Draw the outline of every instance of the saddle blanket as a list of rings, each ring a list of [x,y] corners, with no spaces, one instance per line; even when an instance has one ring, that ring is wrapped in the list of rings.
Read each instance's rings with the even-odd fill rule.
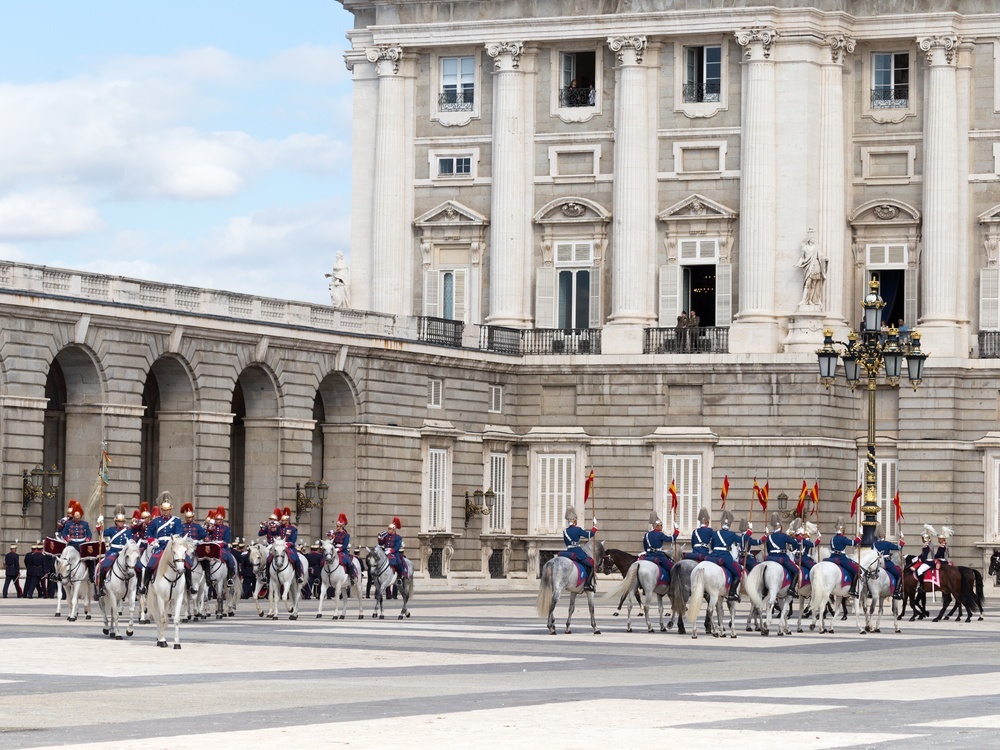
[[[209,542],[201,542],[196,547],[196,555],[199,560],[208,559],[221,559],[222,548],[220,544]]]
[[[941,588],[940,571],[936,570],[932,570],[925,573],[922,580],[924,584],[930,584],[936,588]]]

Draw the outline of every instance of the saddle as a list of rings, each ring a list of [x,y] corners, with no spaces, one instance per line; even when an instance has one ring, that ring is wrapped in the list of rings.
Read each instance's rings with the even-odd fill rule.
[[[212,559],[217,560],[221,559],[222,553],[222,546],[213,542],[199,542],[196,547],[196,555],[198,560]]]
[[[934,587],[939,589],[941,588],[940,571],[936,569],[932,569],[924,574],[921,579],[921,582],[925,584],[930,584]]]
[[[65,548],[66,542],[62,539],[47,537],[43,543],[43,551],[47,554],[55,556],[59,556]]]
[[[96,558],[105,553],[105,546],[103,541],[91,541],[82,543],[79,548],[81,558]]]

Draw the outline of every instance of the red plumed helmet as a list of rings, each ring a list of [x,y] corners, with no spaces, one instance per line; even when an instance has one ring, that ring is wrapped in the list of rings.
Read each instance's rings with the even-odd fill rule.
[[[286,517],[290,518],[291,514],[291,512],[290,508],[286,506],[283,510],[281,516],[282,518]]]
[[[226,519],[226,512],[225,507],[221,505],[216,508],[215,515],[217,519]]]
[[[340,513],[337,520],[337,523],[346,526],[348,523],[348,519],[345,513]]]
[[[149,506],[148,502],[141,502],[139,508],[140,514],[149,514]]]
[[[188,502],[183,504],[181,508],[181,513],[184,514],[189,514],[187,513],[194,514],[194,508],[192,503]]]
[[[154,506],[151,511],[151,515],[153,518],[157,518],[161,516],[161,512],[159,506]]]
[[[282,509],[279,507],[275,507],[272,514],[276,520],[280,518],[282,513]]]
[[[137,521],[141,519],[141,510],[137,509],[133,511],[132,517],[134,521]]]
[[[393,525],[398,529],[402,528],[401,527],[401,522],[399,518],[395,516],[392,520]]]
[[[211,520],[216,518],[216,514],[214,510],[209,510],[207,514],[207,518]]]

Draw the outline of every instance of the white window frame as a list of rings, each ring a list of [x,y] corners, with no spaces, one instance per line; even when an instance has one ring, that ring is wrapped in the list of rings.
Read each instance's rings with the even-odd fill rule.
[[[673,153],[675,170],[674,174],[679,177],[686,175],[722,175],[726,169],[726,161],[728,145],[726,141],[675,141],[673,145]],[[715,168],[706,170],[684,170],[684,154],[685,150],[718,150],[718,160]]]
[[[498,384],[490,385],[490,401],[488,409],[488,413],[503,414],[503,386]]]
[[[898,458],[876,458],[876,481],[877,501],[880,510],[876,517],[878,522],[882,525],[886,540],[895,540],[896,533],[895,514],[893,502],[898,485]],[[864,494],[865,486],[864,477],[866,462],[863,458],[859,458],[859,466],[858,481],[862,489],[862,497],[859,498],[857,515],[850,523],[859,524],[864,517],[859,507],[864,503]]]
[[[433,148],[428,150],[428,174],[432,183],[452,184],[457,183],[467,183],[477,180],[479,176],[478,169],[480,158],[480,148],[475,146],[470,148]],[[439,170],[441,159],[455,159],[468,158],[470,162],[470,169],[468,174],[441,174]]]
[[[691,119],[698,119],[710,117],[728,109],[729,91],[729,40],[724,37],[714,37],[686,44],[674,43],[674,111],[679,112]],[[721,55],[720,68],[720,88],[718,101],[702,102],[684,102],[687,71],[687,49],[692,48],[707,48],[719,46]]]
[[[866,269],[871,270],[908,270],[909,260],[908,243],[896,242],[886,242],[882,243],[866,243]],[[902,253],[902,258],[898,260],[888,260],[889,252]],[[884,253],[883,260],[879,260],[879,255]]]
[[[451,533],[452,502],[451,481],[451,448],[426,446],[424,463],[422,533]]]
[[[878,185],[908,184],[915,179],[916,146],[879,146],[877,147],[861,147],[862,178],[867,184]],[[872,157],[881,154],[903,154],[906,158],[907,170],[905,175],[873,175],[871,169]]]
[[[481,116],[482,84],[482,66],[481,51],[475,48],[450,50],[447,54],[431,53],[431,80],[435,84],[429,87],[429,105],[430,119],[446,127],[462,126]],[[444,86],[442,60],[456,58],[473,58],[473,104],[470,110],[450,111],[441,111],[439,102]]]
[[[861,54],[863,87],[859,94],[862,98],[860,110],[863,116],[867,117],[879,123],[898,123],[908,118],[916,115],[916,89],[917,91],[915,44],[910,46],[891,49],[872,49],[866,54]],[[907,106],[891,107],[873,106],[872,96],[875,85],[875,67],[874,60],[876,55],[897,54],[907,53],[908,57],[908,67],[909,75]]]
[[[684,267],[698,265],[714,265],[716,269],[716,278],[715,327],[729,327],[732,323],[732,266],[721,261],[723,237],[677,237],[677,264],[661,266],[659,270],[659,326],[666,328],[675,327],[678,314],[686,307],[683,280]]]
[[[984,542],[991,544],[1000,544],[1000,450],[995,448],[987,450],[984,456],[985,480],[985,488],[986,496],[984,504],[985,513],[984,524]]]
[[[596,248],[593,240],[566,240],[552,242],[552,267],[536,268],[536,327],[566,330],[578,330],[575,325],[568,329],[561,328],[559,324],[559,276],[561,272],[570,272],[574,274],[580,271],[589,272],[588,329],[600,328],[601,318],[601,268],[595,261]],[[576,302],[576,284],[573,283],[573,301]],[[567,248],[572,248],[568,257],[563,254]]]
[[[711,45],[690,45],[684,47],[684,90],[683,97],[686,103],[717,103],[721,98],[721,85],[724,72],[722,68],[722,51],[723,45],[719,44]],[[718,89],[713,98],[689,99],[687,95],[687,87],[700,85],[707,86],[710,80],[709,73],[708,50],[718,50],[719,74],[717,80]],[[695,50],[701,50],[701,60],[693,80],[690,75],[691,69],[690,59]],[[706,93],[706,97],[711,95]]]
[[[511,528],[510,485],[510,457],[508,452],[491,451],[487,455],[486,468],[484,485],[494,492],[494,506],[485,521],[487,534],[508,534]]]
[[[439,409],[443,408],[443,382],[441,379],[431,378],[427,382],[427,391],[428,399],[427,408]]]
[[[586,122],[602,112],[603,102],[603,79],[604,45],[594,47],[578,47],[562,46],[552,48],[550,56],[550,106],[551,116],[557,117],[564,122]],[[564,54],[576,54],[583,52],[593,52],[595,59],[595,65],[593,86],[594,90],[593,104],[589,106],[571,107],[563,107],[560,103],[560,91],[563,86],[563,67],[562,62]]]
[[[578,476],[582,471],[579,451],[565,449],[557,451],[539,451],[533,453],[531,467],[531,485],[530,534],[558,536],[566,526],[564,515],[567,507],[573,506],[583,518],[584,509],[578,506],[577,498],[582,490],[582,479]]]
[[[466,265],[425,270],[424,277],[423,312],[424,316],[460,321],[468,323],[469,312],[471,268]],[[448,275],[452,276],[453,290],[453,304],[451,315],[447,315],[445,294],[446,296],[447,280]]]

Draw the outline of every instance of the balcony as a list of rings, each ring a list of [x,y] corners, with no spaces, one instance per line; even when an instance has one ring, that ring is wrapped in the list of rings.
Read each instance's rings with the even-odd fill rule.
[[[909,90],[909,86],[898,86],[893,88],[885,87],[876,87],[872,89],[871,98],[871,107],[874,109],[905,108],[909,106],[908,94]]]
[[[464,328],[464,323],[460,321],[433,317],[422,316],[418,318],[417,339],[422,342],[457,348],[461,348]]]
[[[983,359],[1000,359],[1000,331],[980,331],[978,334],[978,358]]]
[[[685,103],[720,102],[721,87],[721,83],[717,81],[705,83],[688,83],[684,85],[683,95]]]
[[[559,103],[560,107],[572,108],[579,107],[591,107],[595,106],[596,98],[596,93],[593,87],[582,88],[574,87],[560,88],[559,95]]]
[[[560,355],[565,354],[599,354],[601,350],[601,329],[527,329],[522,332],[522,354]]]
[[[468,88],[460,91],[447,89],[439,94],[438,105],[440,112],[471,112],[474,107],[474,89]]]
[[[667,353],[672,354],[690,353],[695,354],[728,353],[728,327],[696,327],[694,328],[649,328],[645,330],[644,353],[649,354]]]

